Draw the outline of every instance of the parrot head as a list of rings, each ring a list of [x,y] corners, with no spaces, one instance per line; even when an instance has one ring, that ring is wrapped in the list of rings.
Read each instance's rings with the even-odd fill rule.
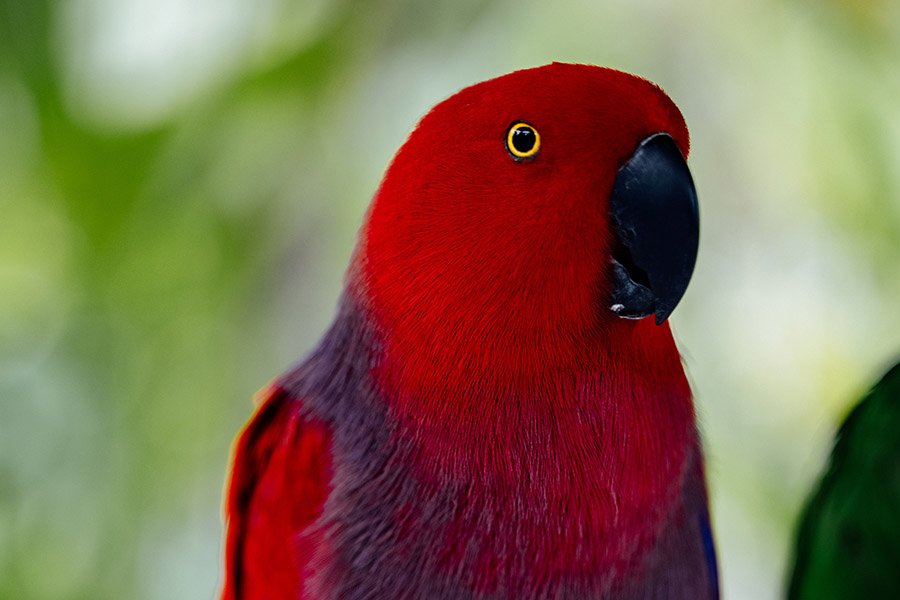
[[[370,209],[356,257],[357,286],[364,291],[381,326],[397,337],[415,339],[418,346],[488,346],[548,348],[555,354],[577,351],[578,343],[614,329],[664,324],[686,290],[696,260],[699,222],[695,190],[686,162],[689,134],[680,111],[661,89],[644,79],[615,70],[587,65],[557,63],[520,71],[468,87],[434,107],[415,128],[390,165]]]

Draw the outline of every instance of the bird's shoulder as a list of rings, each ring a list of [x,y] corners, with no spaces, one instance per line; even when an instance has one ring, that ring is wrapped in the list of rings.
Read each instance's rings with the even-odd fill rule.
[[[316,546],[311,526],[321,514],[330,489],[331,471],[331,432],[328,425],[305,411],[304,401],[276,384],[259,393],[257,409],[234,443],[228,486],[225,499],[226,534],[225,577],[222,600],[249,600],[284,596],[285,589],[297,590],[297,597],[303,584],[305,564],[310,558],[308,550]]]

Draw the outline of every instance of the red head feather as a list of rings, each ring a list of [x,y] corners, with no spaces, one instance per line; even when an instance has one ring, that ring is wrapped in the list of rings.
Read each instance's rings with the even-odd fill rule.
[[[633,75],[586,65],[553,64],[508,75],[464,89],[427,114],[394,159],[374,200],[350,272],[347,293],[334,325],[310,358],[282,377],[239,445],[229,500],[229,574],[224,597],[339,597],[544,598],[548,597],[715,598],[717,588],[702,469],[690,391],[667,323],[621,318],[611,310],[610,297],[622,284],[610,272],[628,222],[617,210],[623,177],[651,135],[666,133],[662,157],[680,165],[689,209],[697,207],[682,155],[688,151],[688,132],[677,108],[658,87]],[[528,123],[540,136],[539,152],[524,160],[506,147],[511,125]],[[696,249],[696,214],[686,230],[694,245],[681,280],[686,287]],[[666,238],[671,226],[665,217],[656,219],[653,240]],[[641,205],[643,188],[630,187],[624,197]],[[670,180],[652,176],[665,199]]]
[[[670,133],[686,155],[689,137],[680,111],[653,83],[625,73],[586,65],[556,64],[521,71],[467,88],[436,106],[419,124],[390,166],[372,207],[357,258],[361,265],[358,280],[393,348],[403,353],[407,386],[427,386],[430,378],[453,384],[477,381],[480,386],[528,386],[550,369],[570,372],[603,346],[620,346],[635,334],[644,346],[669,334],[638,323],[623,321],[605,309],[612,238],[609,217],[609,199],[616,173],[641,140],[656,132]],[[540,134],[541,148],[533,160],[514,161],[506,149],[506,130],[516,121],[529,122]]]
[[[459,477],[518,483],[507,490],[512,496],[540,494],[584,516],[596,534],[618,532],[636,543],[647,535],[675,496],[695,437],[690,393],[668,325],[657,327],[651,319],[623,320],[608,310],[609,268],[613,241],[608,203],[617,171],[647,136],[667,132],[686,155],[689,135],[679,110],[655,84],[622,72],[590,65],[555,64],[517,72],[464,89],[427,113],[394,159],[374,200],[351,273],[351,286],[369,311],[380,334],[383,355],[374,369],[377,381],[403,426],[401,433],[422,440],[418,456],[421,477]],[[507,130],[518,120],[532,125],[540,135],[540,152],[531,160],[515,161],[506,148]]]
[[[599,369],[608,372],[614,363],[677,363],[677,353],[666,325],[657,329],[647,321],[624,321],[607,310],[612,239],[608,202],[617,170],[645,137],[658,132],[668,132],[686,155],[689,135],[679,110],[656,85],[620,71],[591,66],[555,63],[544,67],[520,71],[464,89],[435,107],[420,123],[389,167],[363,230],[353,284],[366,300],[386,342],[396,384],[413,395],[432,388],[533,391],[553,378]],[[506,130],[517,120],[531,124],[540,134],[541,148],[534,160],[514,161],[506,149]]]

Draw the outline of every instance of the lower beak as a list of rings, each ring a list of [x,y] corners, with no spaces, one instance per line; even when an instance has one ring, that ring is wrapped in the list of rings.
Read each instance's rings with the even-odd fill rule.
[[[695,266],[699,239],[699,221],[696,191],[684,157],[671,137],[664,133],[657,133],[643,140],[629,159],[618,171],[610,202],[611,221],[616,239],[612,261],[612,290],[609,309],[622,318],[639,319],[655,313],[658,326],[666,320],[684,295]]]

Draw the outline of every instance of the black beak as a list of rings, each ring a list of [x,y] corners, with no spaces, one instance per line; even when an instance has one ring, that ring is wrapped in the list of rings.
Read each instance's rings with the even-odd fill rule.
[[[685,160],[673,139],[665,133],[657,133],[643,140],[630,158],[618,171],[610,202],[610,209],[616,241],[612,263],[612,293],[609,308],[620,317],[638,319],[655,313],[658,326],[667,319],[682,297],[689,283],[696,260],[699,238],[699,221],[696,191]]]

